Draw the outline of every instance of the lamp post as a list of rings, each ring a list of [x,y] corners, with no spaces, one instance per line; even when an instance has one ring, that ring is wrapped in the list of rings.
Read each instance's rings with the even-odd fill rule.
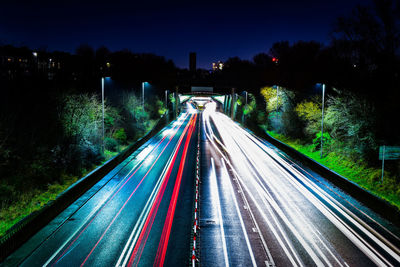
[[[144,93],[145,83],[148,83],[146,82],[142,82],[142,107],[144,112]]]
[[[320,158],[322,158],[323,154],[323,132],[324,126],[323,128],[324,124],[324,106],[325,90],[325,84],[322,84],[322,111],[321,128],[321,149]]]
[[[102,152],[104,153],[105,146],[104,143],[105,135],[104,118],[105,111],[104,108],[104,77],[101,78],[102,92]]]
[[[165,108],[168,109],[168,104],[167,99],[168,101],[167,95],[167,91],[169,90],[165,90]]]
[[[242,119],[242,123],[243,125],[245,120],[245,116],[244,112],[247,107],[248,92],[246,91],[244,91],[245,95],[245,105],[243,109]]]

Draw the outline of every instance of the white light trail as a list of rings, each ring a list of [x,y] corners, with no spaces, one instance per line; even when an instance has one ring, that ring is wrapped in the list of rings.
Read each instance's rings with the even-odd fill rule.
[[[221,235],[222,242],[223,246],[223,250],[225,266],[227,267],[229,266],[229,262],[227,249],[225,235],[224,229],[220,202],[220,198],[218,190],[218,185],[216,175],[215,167],[213,158],[211,158],[211,170],[212,168],[211,174],[212,178],[211,180],[211,184],[212,192],[214,196],[214,199],[216,199],[217,210]]]
[[[231,183],[227,169],[223,158],[221,158],[222,166],[222,178],[228,186],[231,192],[231,195],[233,198],[236,210],[241,226],[246,242],[247,247],[250,255],[253,266],[257,266],[254,256],[247,233],[239,207],[237,202],[232,183]]]
[[[251,134],[240,127],[228,117],[215,111],[215,106],[209,102],[203,114],[207,137],[224,158],[235,174],[278,242],[293,265],[303,265],[280,222],[281,220],[317,265],[333,266],[331,265],[347,266],[347,264],[328,241],[322,235],[312,218],[306,216],[312,211],[306,211],[307,207],[303,203],[309,203],[335,226],[372,261],[381,266],[391,266],[390,262],[373,247],[376,246],[383,250],[400,263],[399,249],[325,191],[314,183],[289,162],[277,155],[275,151],[267,146]],[[217,143],[222,147],[232,160],[232,164],[218,148]],[[221,139],[216,138],[212,129],[211,120]],[[371,245],[356,231],[360,231],[371,240]],[[341,214],[347,221],[342,220],[336,213]]]

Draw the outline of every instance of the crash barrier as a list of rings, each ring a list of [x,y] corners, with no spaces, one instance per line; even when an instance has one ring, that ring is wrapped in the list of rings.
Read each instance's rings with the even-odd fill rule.
[[[249,128],[253,130],[256,135],[266,140],[281,150],[294,159],[298,160],[317,173],[348,193],[354,198],[359,201],[379,215],[383,218],[400,227],[400,210],[395,206],[358,185],[330,169],[282,142],[274,138],[268,134],[259,126],[253,126]]]
[[[108,161],[104,164],[97,168],[74,184],[58,196],[55,200],[48,203],[41,209],[32,213],[20,221],[7,231],[5,235],[0,240],[0,262],[1,262],[14,251],[35,234],[75,201],[82,195],[134,152],[155,135],[170,122],[168,112],[166,112],[157,122],[153,128],[144,136],[131,145],[122,152]]]
[[[200,171],[200,130],[198,130],[197,155],[196,153],[196,171],[195,178],[196,180],[195,185],[195,189],[194,210],[193,218],[194,224],[193,222],[192,241],[191,262],[191,266],[194,267],[199,264],[198,263],[198,254],[199,248],[198,243],[199,245],[198,239],[197,241],[199,234],[199,193]]]

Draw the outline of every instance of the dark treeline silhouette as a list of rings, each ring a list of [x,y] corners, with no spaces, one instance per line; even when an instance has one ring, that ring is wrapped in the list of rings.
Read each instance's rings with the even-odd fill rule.
[[[399,99],[400,95],[400,8],[398,2],[387,1],[374,1],[372,6],[357,6],[350,15],[337,18],[331,36],[331,42],[326,45],[313,41],[300,41],[290,44],[287,40],[274,43],[270,49],[268,54],[262,53],[255,56],[252,61],[240,59],[236,57],[231,58],[226,61],[223,70],[211,73],[211,80],[216,84],[228,84],[239,91],[246,90],[258,96],[260,86],[277,84],[295,92],[297,97],[301,99],[316,93],[313,89],[318,82],[327,84],[328,89],[333,87],[343,91],[354,93],[373,103],[376,109],[376,133],[381,143],[392,144],[400,143],[399,127],[398,118],[400,111]],[[334,90],[328,90],[328,94],[334,94]]]
[[[59,51],[51,52],[7,45],[2,45],[0,49],[0,86],[1,90],[0,105],[0,203],[1,211],[13,203],[32,198],[36,193],[48,190],[49,186],[56,183],[63,184],[73,176],[78,177],[114,153],[146,133],[165,110],[163,101],[165,89],[171,89],[175,84],[177,69],[172,61],[156,55],[134,53],[127,50],[112,52],[103,46],[96,50],[87,45],[80,45],[74,54]],[[105,92],[106,100],[104,152],[102,150],[102,131],[101,78],[110,76],[112,80],[106,80]],[[141,93],[143,81],[147,81],[145,109],[142,108]],[[18,217],[17,211],[11,219]]]

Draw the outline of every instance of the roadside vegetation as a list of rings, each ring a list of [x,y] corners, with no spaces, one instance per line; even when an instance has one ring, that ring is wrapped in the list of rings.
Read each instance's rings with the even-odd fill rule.
[[[148,103],[143,111],[141,98],[130,92],[122,92],[115,102],[105,100],[105,124],[104,153],[102,147],[102,103],[99,95],[87,93],[64,93],[49,97],[47,109],[42,109],[33,101],[15,113],[1,117],[0,124],[16,125],[16,129],[22,129],[18,124],[24,122],[27,131],[23,133],[16,132],[11,128],[0,127],[0,169],[2,178],[0,182],[0,237],[5,234],[7,230],[24,217],[41,208],[60,194],[80,178],[107,160],[116,155],[130,144],[148,132],[165,111],[164,103],[155,97]],[[47,123],[39,125],[43,120]],[[12,97],[7,100],[12,101]]]
[[[236,103],[235,120],[242,121],[245,113],[245,124],[251,128],[259,126],[272,136],[357,184],[394,205],[400,208],[400,190],[399,161],[385,161],[385,170],[383,182],[382,178],[381,162],[378,157],[379,146],[383,141],[377,136],[377,129],[379,125],[374,104],[357,94],[343,91],[333,88],[328,88],[332,91],[325,97],[324,131],[321,135],[322,105],[321,88],[317,86],[314,94],[305,96],[284,88],[265,87],[260,90],[261,97],[257,104],[253,95],[249,96],[248,106],[244,104],[245,96],[240,95]],[[321,137],[323,141],[323,154],[321,158]]]

